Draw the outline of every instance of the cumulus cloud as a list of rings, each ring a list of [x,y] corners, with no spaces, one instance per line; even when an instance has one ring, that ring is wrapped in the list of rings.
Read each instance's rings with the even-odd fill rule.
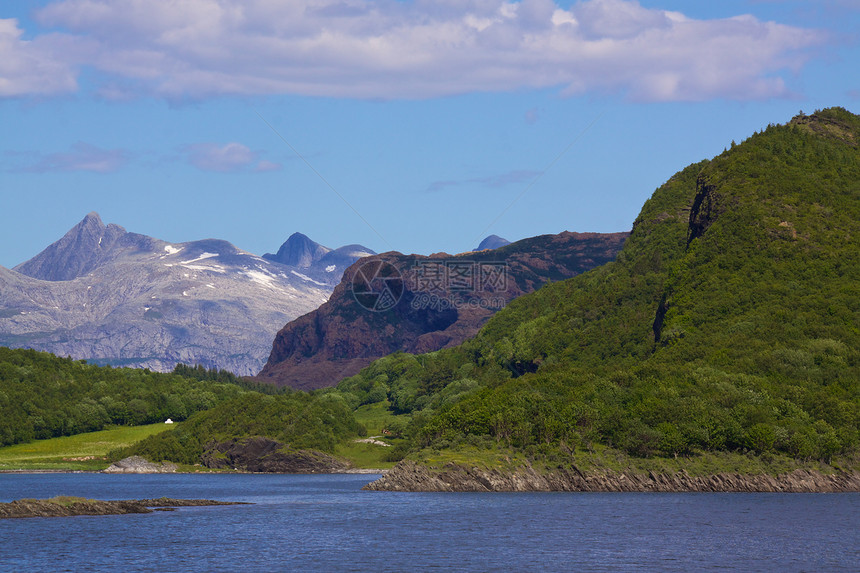
[[[17,19],[0,19],[0,97],[11,97],[25,95],[46,95],[71,92],[77,89],[76,73],[69,58],[58,57],[68,42],[68,38],[61,35],[45,35],[30,41],[22,40],[23,30],[19,28]],[[81,47],[89,42],[72,40]]]
[[[107,150],[82,142],[78,142],[71,146],[69,151],[46,154],[30,153],[14,153],[14,155],[24,159],[24,165],[12,170],[39,173],[85,171],[100,173],[108,173],[116,171],[128,162],[128,152],[118,149]]]
[[[411,0],[294,0],[59,0],[36,12],[41,24],[65,31],[66,51],[53,50],[46,35],[26,44],[7,30],[0,57],[6,54],[56,65],[60,88],[68,90],[74,78],[68,74],[79,61],[69,61],[66,54],[87,58],[86,63],[133,91],[180,99],[227,95],[293,94],[358,98],[428,98],[462,93],[557,87],[569,95],[590,92],[626,94],[629,98],[648,101],[772,98],[789,94],[783,76],[797,70],[808,56],[809,48],[825,40],[819,32],[741,16],[726,19],[696,20],[679,13],[643,7],[634,0],[588,0],[564,9],[552,0]],[[41,92],[42,87],[18,71],[0,94]]]

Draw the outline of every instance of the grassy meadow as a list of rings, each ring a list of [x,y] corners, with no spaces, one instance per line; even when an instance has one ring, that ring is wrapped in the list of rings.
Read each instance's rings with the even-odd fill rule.
[[[108,465],[106,454],[113,449],[129,446],[155,434],[174,429],[176,425],[157,423],[140,426],[120,426],[100,431],[34,441],[0,448],[0,471],[21,470],[60,470],[64,471],[85,470],[102,470]]]

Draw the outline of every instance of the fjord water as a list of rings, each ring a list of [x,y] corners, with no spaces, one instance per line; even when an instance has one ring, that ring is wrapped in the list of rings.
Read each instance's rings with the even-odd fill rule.
[[[101,499],[132,499],[158,497],[197,498],[250,502],[254,505],[188,508],[150,514],[95,517],[12,519],[0,521],[0,571],[390,571],[438,570],[461,571],[606,571],[629,570],[672,571],[712,570],[731,571],[856,571],[860,564],[860,494],[617,494],[574,493],[458,494],[362,492],[360,488],[377,475],[193,475],[5,474],[0,475],[0,501],[70,495]]]

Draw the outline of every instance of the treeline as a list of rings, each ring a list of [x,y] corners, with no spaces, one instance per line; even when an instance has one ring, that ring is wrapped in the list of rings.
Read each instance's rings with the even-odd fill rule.
[[[45,352],[0,347],[0,446],[47,438],[100,430],[109,425],[138,425],[165,421],[168,417],[178,422],[199,411],[210,409],[222,401],[248,392],[230,380],[214,381],[207,378],[158,373],[147,370],[96,366],[68,358],[61,358]]]
[[[251,436],[264,436],[277,440],[294,449],[313,449],[332,453],[337,444],[348,438],[363,435],[364,429],[356,422],[352,411],[341,398],[331,395],[313,395],[303,392],[290,392],[277,396],[249,393],[222,403],[207,411],[195,414],[174,430],[153,436],[131,447],[109,454],[114,460],[130,455],[140,455],[154,461],[168,460],[188,464],[199,464],[207,444]]]

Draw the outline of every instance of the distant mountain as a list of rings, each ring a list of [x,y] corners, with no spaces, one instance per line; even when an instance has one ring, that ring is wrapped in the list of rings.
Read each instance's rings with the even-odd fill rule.
[[[496,235],[490,235],[484,239],[474,251],[491,250],[499,248],[510,244],[510,241]]]
[[[331,286],[337,285],[345,271],[356,259],[377,254],[373,251],[360,245],[349,245],[335,249],[328,248],[315,242],[302,233],[294,233],[280,248],[276,254],[267,253],[263,255],[264,259],[290,266],[295,267],[315,280]]]
[[[0,267],[0,346],[33,348],[105,364],[144,367],[162,371],[172,369],[177,361],[227,369],[242,375],[256,374],[263,365],[276,332],[286,322],[311,311],[326,301],[344,269],[369,250],[353,246],[331,251],[300,235],[285,242],[287,259],[299,264],[290,265],[262,258],[239,249],[227,241],[212,239],[175,244],[130,232],[117,225],[104,225],[97,213],[90,213],[64,236],[41,253],[11,270]]]
[[[306,269],[332,250],[315,242],[305,235],[301,233],[296,232],[287,239],[280,248],[276,254],[265,253],[262,258],[286,265]]]
[[[455,345],[474,335],[493,313],[518,296],[534,291],[549,281],[563,280],[613,260],[629,234],[565,233],[546,235],[523,240],[497,249],[451,256],[441,253],[429,257],[388,252],[358,261],[350,267],[326,304],[286,325],[276,336],[268,362],[257,379],[301,389],[312,389],[336,385],[344,377],[355,374],[374,359],[397,351],[428,352]],[[471,284],[464,284],[465,274],[471,272]],[[427,275],[441,271],[447,276]],[[496,274],[480,277],[481,272]],[[366,307],[384,311],[374,313]]]
[[[147,248],[148,237],[127,233],[122,227],[113,224],[105,226],[97,213],[91,212],[78,224],[67,232],[65,236],[28,261],[17,266],[13,270],[31,277],[49,281],[66,281],[82,276],[105,261],[110,255],[118,250],[113,247],[132,246]]]

